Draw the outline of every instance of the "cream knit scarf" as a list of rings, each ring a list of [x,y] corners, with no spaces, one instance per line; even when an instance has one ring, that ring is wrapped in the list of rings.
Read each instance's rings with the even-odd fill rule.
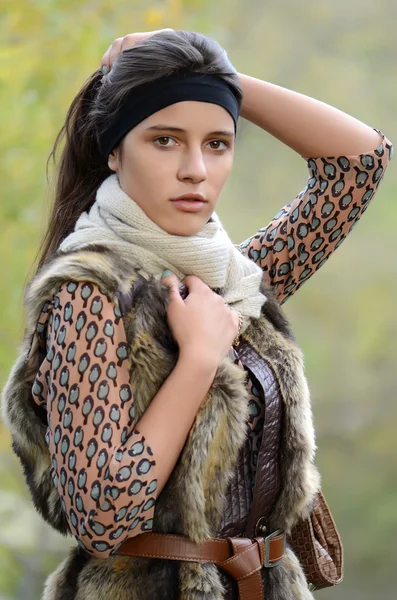
[[[95,202],[89,211],[81,214],[76,223],[75,230],[64,239],[60,246],[61,251],[72,251],[96,244],[103,245],[136,264],[142,274],[160,279],[163,269],[170,269],[181,281],[186,275],[193,274],[197,276],[212,289],[217,289],[227,304],[243,314],[243,331],[249,324],[250,318],[258,318],[266,298],[259,290],[263,272],[254,262],[244,256],[231,241],[215,212],[211,215],[211,219],[197,234],[190,236],[172,235],[163,230],[147,217],[143,210],[123,191],[119,184],[118,177],[114,174],[107,178],[98,189]]]

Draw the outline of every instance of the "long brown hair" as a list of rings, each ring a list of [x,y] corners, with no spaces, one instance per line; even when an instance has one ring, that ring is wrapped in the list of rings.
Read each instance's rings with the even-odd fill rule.
[[[37,255],[38,260],[37,269],[57,250],[60,243],[74,228],[75,222],[81,213],[90,209],[95,200],[97,189],[112,172],[109,168],[107,162],[100,154],[97,139],[97,132],[115,111],[123,96],[133,88],[150,81],[179,72],[196,72],[219,75],[232,87],[241,106],[242,92],[237,72],[230,62],[224,49],[214,40],[197,32],[183,31],[164,31],[147,38],[121,54],[109,74],[105,76],[98,70],[87,80],[73,101],[68,111],[65,122],[56,139],[47,164],[52,160],[57,167],[55,185],[55,196],[47,228]],[[62,144],[62,152],[58,162],[56,158]]]

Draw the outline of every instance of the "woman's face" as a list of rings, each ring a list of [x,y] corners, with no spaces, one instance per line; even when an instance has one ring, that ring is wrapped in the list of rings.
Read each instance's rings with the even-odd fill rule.
[[[133,199],[153,222],[170,234],[187,236],[196,234],[208,221],[215,208],[226,180],[232,168],[234,151],[234,123],[232,117],[223,107],[210,103],[194,101],[184,101],[169,106],[153,114],[135,127],[125,136],[121,148],[115,149],[108,158],[109,168],[117,172],[121,187],[128,196]],[[186,208],[171,201],[179,196],[192,193],[201,194],[205,200],[203,204],[190,202]],[[197,207],[193,213],[187,209]]]

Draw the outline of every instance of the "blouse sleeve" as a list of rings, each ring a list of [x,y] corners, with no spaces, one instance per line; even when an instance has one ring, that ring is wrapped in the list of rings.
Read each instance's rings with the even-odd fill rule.
[[[366,154],[321,158],[306,158],[308,166],[309,175],[306,187],[299,193],[295,199],[280,210],[266,227],[261,228],[257,233],[240,244],[238,248],[261,267],[281,304],[296,292],[328,259],[352,230],[368,207],[373,198],[393,154],[393,146],[381,131],[377,130],[381,137],[380,145],[374,150]]]
[[[54,477],[71,530],[81,546],[94,556],[104,558],[112,554],[116,547],[127,538],[152,529],[157,487],[156,464],[151,447],[135,426],[135,407],[127,364],[127,341],[119,308],[94,284],[69,281],[63,284],[54,298],[48,321],[47,336],[47,367],[41,366],[47,385],[47,410],[49,421],[46,440],[51,453]]]

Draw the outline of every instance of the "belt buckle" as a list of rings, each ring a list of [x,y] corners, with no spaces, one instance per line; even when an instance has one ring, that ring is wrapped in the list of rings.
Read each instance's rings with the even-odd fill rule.
[[[282,529],[278,529],[264,538],[265,546],[265,557],[264,566],[268,568],[271,568],[276,566],[281,562],[282,558],[282,557],[279,559],[275,561],[269,562],[270,556],[270,542],[271,540],[284,532]]]

